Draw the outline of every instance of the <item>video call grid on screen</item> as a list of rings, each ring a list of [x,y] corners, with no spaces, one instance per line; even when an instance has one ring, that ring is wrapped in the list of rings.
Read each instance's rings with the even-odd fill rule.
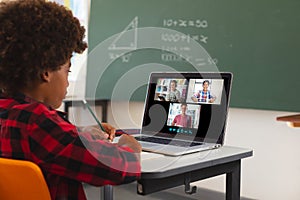
[[[159,105],[163,106],[167,116],[164,123],[158,124],[161,126],[160,130],[155,130],[155,131],[164,133],[171,137],[180,135],[184,138],[187,137],[204,138],[208,130],[210,121],[210,116],[212,111],[212,107],[222,107],[216,110],[222,110],[227,102],[224,96],[225,91],[224,80],[220,75],[215,78],[210,77],[208,78],[203,77],[199,78],[195,78],[192,76],[183,76],[179,74],[173,77],[166,73],[166,76],[161,75],[150,80],[151,83],[148,89],[148,97],[150,100],[146,106],[150,108],[151,105]],[[146,126],[145,130],[147,131],[147,124],[151,121],[150,117],[146,115],[146,119],[143,123],[143,127]],[[182,116],[182,112],[186,114]]]
[[[224,79],[194,79],[186,80],[188,79],[165,78],[160,78],[157,80],[154,100],[160,101],[181,102],[191,103],[208,104],[221,104],[221,97],[223,89]]]

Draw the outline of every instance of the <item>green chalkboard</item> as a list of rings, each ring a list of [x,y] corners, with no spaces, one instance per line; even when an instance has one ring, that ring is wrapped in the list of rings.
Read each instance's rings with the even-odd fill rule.
[[[90,98],[98,98],[122,100],[134,100],[143,101],[145,97],[147,78],[151,71],[198,71],[229,71],[233,73],[233,83],[230,106],[235,107],[291,111],[300,111],[300,66],[299,61],[300,55],[300,0],[275,0],[271,1],[251,0],[114,0],[92,0],[89,29],[89,51],[86,96]]]

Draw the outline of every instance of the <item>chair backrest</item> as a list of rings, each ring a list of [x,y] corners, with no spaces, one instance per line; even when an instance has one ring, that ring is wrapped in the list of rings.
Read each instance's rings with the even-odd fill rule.
[[[10,159],[4,158],[0,158],[0,199],[7,200],[17,200],[21,199],[36,200],[51,200],[50,194],[48,188],[41,170],[35,163],[28,161]]]

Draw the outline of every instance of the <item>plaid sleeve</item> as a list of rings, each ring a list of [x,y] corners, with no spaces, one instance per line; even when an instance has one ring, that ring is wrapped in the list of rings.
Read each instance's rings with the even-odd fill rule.
[[[92,185],[99,186],[107,184],[113,185],[130,182],[136,180],[140,175],[141,166],[140,165],[139,160],[136,156],[130,149],[122,148],[110,143],[100,140],[96,140],[91,137],[87,133],[79,135],[75,126],[64,120],[57,115],[56,111],[51,111],[39,116],[35,123],[31,126],[29,138],[32,155],[31,155],[34,162],[38,163],[45,172],[88,183]],[[34,112],[36,113],[40,112],[37,108]]]

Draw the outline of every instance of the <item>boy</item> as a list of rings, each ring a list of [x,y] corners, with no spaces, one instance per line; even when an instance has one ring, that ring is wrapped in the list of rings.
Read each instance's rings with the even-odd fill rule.
[[[66,120],[61,112],[54,110],[60,106],[65,96],[68,85],[68,73],[71,67],[70,60],[73,52],[81,53],[88,47],[83,40],[85,30],[71,12],[55,3],[41,0],[21,0],[17,1],[9,1],[0,3],[0,117],[0,157],[33,161],[40,167],[46,179],[52,199],[86,199],[81,183],[82,182],[97,186],[108,184],[119,184],[126,183],[136,180],[140,175],[139,155],[141,148],[138,142],[130,136],[123,135],[116,145],[100,139],[104,136],[113,139],[115,130],[111,125],[103,124],[107,133],[103,133],[98,137],[89,133],[79,133],[76,127]]]

